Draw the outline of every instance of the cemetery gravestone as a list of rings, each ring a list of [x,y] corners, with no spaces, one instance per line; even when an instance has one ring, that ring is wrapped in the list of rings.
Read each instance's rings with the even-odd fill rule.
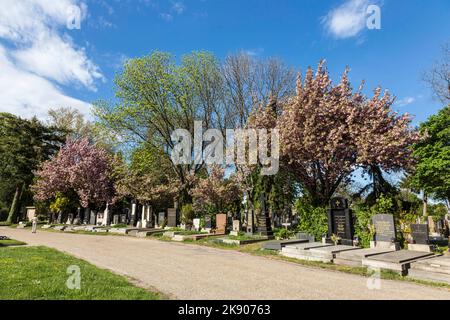
[[[221,234],[225,234],[226,232],[227,219],[227,215],[225,214],[217,214],[216,217],[216,233]]]
[[[69,214],[68,216],[68,220],[67,218],[66,224],[70,225],[72,224],[74,219],[74,215],[73,214]]]
[[[233,223],[233,214],[230,212],[228,212],[227,215],[227,228],[228,226],[232,227]]]
[[[89,224],[90,220],[90,210],[89,208],[85,208],[84,212],[83,223],[85,224]]]
[[[372,218],[372,222],[374,226],[375,230],[375,242],[394,242],[396,238],[396,231],[395,226],[394,219],[393,215],[389,214],[377,214]]]
[[[97,225],[101,225],[103,223],[104,219],[104,213],[102,212],[98,212],[97,217]]]
[[[207,215],[209,216],[205,216],[205,229],[210,229],[208,230],[212,229],[212,221],[211,216]]]
[[[159,212],[158,217],[158,226],[161,227],[165,224],[165,212]]]
[[[121,224],[126,224],[127,222],[127,214],[121,214],[120,216],[120,220],[119,220]]]
[[[429,229],[427,224],[411,224],[411,234],[415,244],[428,245],[429,243]]]
[[[241,224],[240,220],[233,220],[233,231],[236,232],[240,232],[241,228]]]
[[[168,211],[167,226],[173,228],[177,227],[178,221],[178,213],[176,208],[169,208]]]
[[[130,224],[132,226],[134,226],[136,222],[137,206],[137,204],[135,200],[133,200],[132,203],[131,213]]]
[[[271,220],[266,204],[267,199],[265,194],[263,193],[260,198],[260,206],[261,210],[260,214],[256,214],[257,220],[257,231],[260,235],[265,236],[269,238],[273,238],[273,232],[271,228]]]
[[[330,239],[333,234],[337,236],[341,239],[341,243],[345,245],[353,245],[353,238],[354,234],[353,219],[351,211],[349,208],[347,199],[340,197],[336,197],[331,200],[331,205],[328,211],[328,236]]]
[[[113,225],[115,225],[119,224],[119,215],[114,215],[113,218]]]
[[[200,219],[196,218],[197,219],[193,219],[193,222],[194,228],[197,232],[198,231],[200,230]]]
[[[247,222],[246,233],[249,235],[253,235],[254,231],[254,217],[253,210],[251,209],[249,209],[247,213]]]
[[[90,211],[90,215],[89,224],[94,225],[96,225],[96,215],[94,211]]]

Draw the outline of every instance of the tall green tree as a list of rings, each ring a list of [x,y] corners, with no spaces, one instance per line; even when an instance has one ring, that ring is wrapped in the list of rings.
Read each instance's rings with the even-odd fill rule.
[[[427,194],[437,199],[445,201],[450,212],[450,105],[437,112],[439,113],[432,116],[420,126],[420,131],[423,137],[420,143],[415,144],[414,153],[418,160],[414,174],[412,178],[412,184],[418,189],[422,190]]]
[[[57,151],[64,140],[64,134],[53,127],[49,127],[43,124],[36,118],[29,120],[24,119],[8,113],[0,113],[0,179],[2,182],[2,189],[10,194],[14,194],[12,199],[7,221],[11,223],[15,221],[22,201],[29,194],[28,190],[34,176],[34,172],[37,168],[39,164],[47,159]]]
[[[220,127],[217,123],[219,117],[213,115],[220,113],[221,96],[218,87],[220,83],[220,66],[212,54],[201,52],[193,53],[182,58],[181,64],[177,64],[173,56],[167,53],[155,52],[148,56],[129,60],[125,65],[122,72],[115,78],[116,96],[116,102],[100,101],[94,105],[94,112],[102,125],[118,134],[126,142],[132,145],[146,145],[150,149],[163,151],[161,156],[170,162],[172,171],[176,176],[181,187],[180,197],[182,202],[189,197],[188,188],[188,177],[192,172],[196,173],[204,166],[197,164],[182,165],[171,163],[171,151],[174,147],[174,143],[171,138],[172,132],[178,129],[187,129],[193,137],[195,120],[203,121],[203,125],[207,128],[215,128]]]

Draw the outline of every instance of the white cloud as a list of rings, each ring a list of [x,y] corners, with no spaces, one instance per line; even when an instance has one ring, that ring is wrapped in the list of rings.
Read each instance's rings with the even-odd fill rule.
[[[172,11],[176,12],[177,14],[181,14],[183,13],[185,9],[185,5],[180,1],[176,1],[178,2],[173,2],[172,7]]]
[[[46,118],[48,109],[63,106],[70,106],[76,108],[86,115],[88,115],[91,107],[88,103],[70,97],[66,95],[58,88],[46,79],[29,72],[17,68],[7,56],[5,49],[0,44],[0,111],[12,113],[22,117],[29,118],[35,115],[41,119]]]
[[[176,15],[181,15],[185,12],[186,8],[185,4],[181,1],[172,1],[170,7],[166,7],[166,12],[159,12],[159,14],[160,18],[166,21],[167,22],[172,22],[174,19]],[[155,6],[157,9],[159,11],[159,7]],[[155,4],[154,3],[150,1],[151,4]]]
[[[160,13],[159,16],[164,20],[168,22],[174,21],[173,20],[173,16],[171,14],[165,13]]]
[[[415,102],[416,100],[416,98],[412,97],[406,97],[402,99],[401,99],[396,102],[396,105],[400,106],[398,107],[403,107],[411,104]]]
[[[12,55],[20,67],[27,70],[65,85],[75,82],[77,82],[84,86],[93,90],[95,89],[95,79],[103,78],[97,66],[91,61],[87,57],[84,49],[76,49],[69,38],[62,38],[45,32],[39,35],[37,41],[34,41],[31,47],[24,49],[20,49],[12,52]]]
[[[322,20],[322,22],[328,33],[329,33],[336,38],[342,39],[357,36],[366,26],[366,11],[368,6],[370,5],[369,0],[346,0],[343,4],[338,7],[331,10]]]
[[[243,51],[246,54],[250,56],[259,56],[264,53],[264,48],[258,47],[260,48],[247,49]]]
[[[84,48],[78,47],[67,33],[67,27],[71,11],[75,6],[81,10],[80,24],[87,14],[87,7],[84,0],[2,0],[2,8],[0,15],[0,62],[1,66],[0,81],[0,111],[6,111],[29,117],[36,114],[42,117],[48,108],[58,106],[71,106],[79,108],[84,113],[88,112],[89,104],[65,95],[59,85],[72,85],[79,86],[92,90],[96,90],[95,82],[103,77],[97,65],[89,59]]]

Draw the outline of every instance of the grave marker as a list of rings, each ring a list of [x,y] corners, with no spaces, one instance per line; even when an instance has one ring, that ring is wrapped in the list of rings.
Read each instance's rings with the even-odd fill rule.
[[[352,245],[354,233],[353,220],[352,214],[348,204],[348,200],[344,198],[340,197],[335,198],[331,199],[330,208],[328,211],[328,236],[330,239],[333,234],[338,236],[341,240],[341,243],[347,245]]]
[[[208,230],[212,229],[212,221],[211,216],[207,215],[206,217],[205,215],[205,229],[210,229]]]
[[[164,225],[165,221],[165,212],[159,212],[158,217],[158,226],[161,227]]]
[[[167,220],[167,226],[171,228],[173,228],[177,227],[178,221],[178,210],[175,208],[171,208],[167,210],[168,215]]]
[[[380,242],[394,242],[396,238],[396,232],[394,219],[393,215],[389,214],[377,214],[372,218],[372,222],[375,228],[375,241]]]
[[[427,224],[411,224],[411,234],[415,244],[429,245],[429,229]]]
[[[217,214],[216,217],[216,233],[220,234],[224,234],[226,233],[227,219],[227,215],[225,214]]]
[[[200,230],[200,219],[196,218],[197,219],[193,219],[193,222],[194,228],[197,232],[198,231]]]

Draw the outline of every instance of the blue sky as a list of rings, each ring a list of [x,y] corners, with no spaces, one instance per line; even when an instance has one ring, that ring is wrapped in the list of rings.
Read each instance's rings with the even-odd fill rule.
[[[209,50],[222,59],[226,54],[244,51],[259,57],[277,56],[294,67],[304,70],[310,65],[314,66],[324,57],[332,76],[337,80],[347,64],[351,69],[350,77],[355,88],[364,78],[367,93],[380,84],[398,97],[397,110],[416,115],[415,122],[422,121],[442,107],[440,103],[432,99],[431,93],[421,79],[421,74],[440,57],[440,47],[450,39],[450,2],[446,0],[332,0],[328,1],[306,0],[121,0],[54,0],[0,0],[0,111],[7,111],[28,117],[35,114],[44,119],[47,108],[69,104],[88,114],[91,101],[113,98],[112,79],[125,59],[149,54],[153,50],[170,51],[178,57],[193,50]],[[381,8],[381,30],[368,30],[365,25],[366,19],[365,8],[373,3]],[[80,29],[67,29],[68,9],[75,7],[81,9]]]

